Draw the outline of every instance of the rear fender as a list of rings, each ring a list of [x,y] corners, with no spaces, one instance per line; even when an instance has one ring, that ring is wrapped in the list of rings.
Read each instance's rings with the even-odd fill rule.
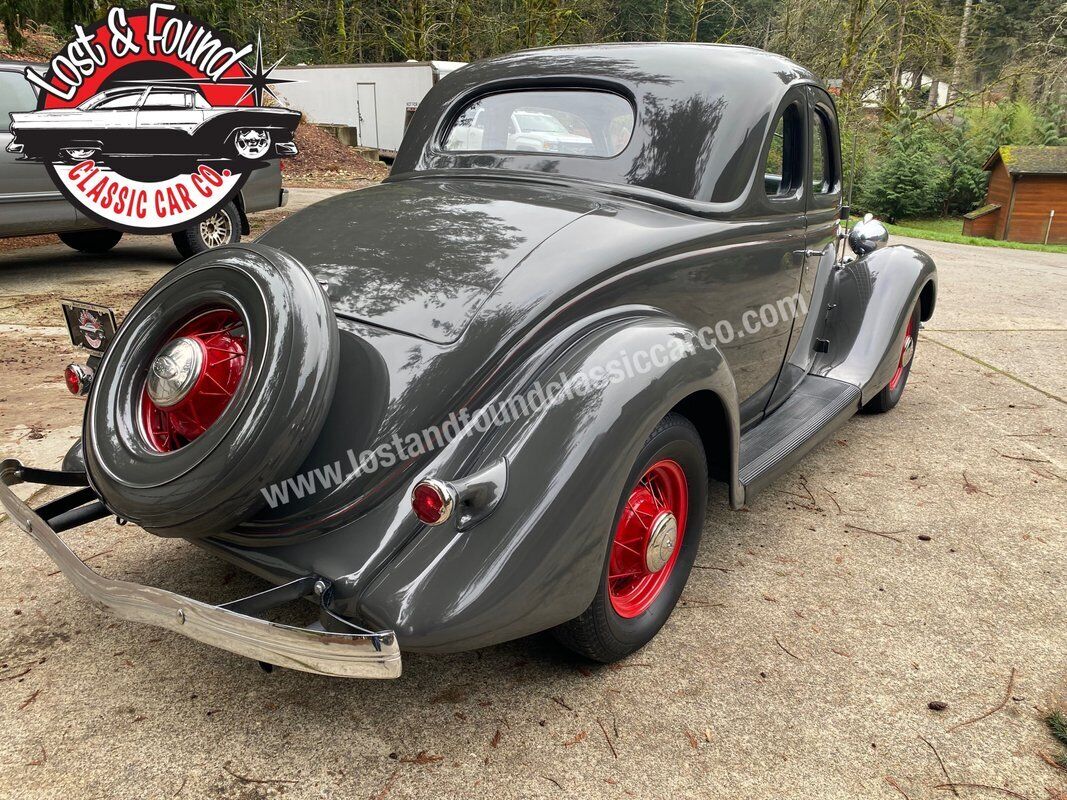
[[[861,389],[861,402],[867,402],[888,383],[897,367],[907,321],[916,303],[922,304],[921,317],[924,321],[932,315],[936,294],[936,268],[929,256],[913,247],[899,245],[884,248],[835,268],[827,291],[828,303],[822,337],[829,341],[829,351],[817,359],[812,373],[850,383]]]
[[[731,429],[731,475],[736,475],[738,428],[736,389],[720,351],[695,344],[692,331],[670,318],[648,317],[618,321],[592,332],[538,372],[519,394],[538,383],[551,398],[540,409],[483,433],[473,465],[462,474],[435,473],[444,480],[459,479],[503,458],[508,466],[505,493],[492,515],[465,533],[457,531],[454,522],[420,532],[372,581],[359,600],[358,617],[370,620],[388,620],[406,649],[437,651],[467,650],[528,635],[574,618],[587,608],[597,591],[609,539],[631,468],[650,431],[677,403],[697,392],[715,392],[727,410]],[[686,354],[660,365],[635,354],[667,351],[691,343]],[[624,352],[635,373],[612,369]],[[551,386],[573,386],[574,392],[552,392]]]

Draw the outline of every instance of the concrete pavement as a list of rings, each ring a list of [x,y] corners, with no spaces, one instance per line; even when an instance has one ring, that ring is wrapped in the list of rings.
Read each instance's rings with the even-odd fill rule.
[[[942,279],[937,315],[920,336],[913,372],[900,407],[886,416],[858,417],[742,512],[729,512],[722,491],[715,493],[697,565],[680,607],[652,645],[622,664],[600,668],[576,662],[545,635],[461,656],[408,656],[396,682],[346,682],[279,670],[267,676],[247,661],[152,628],[121,622],[89,607],[31,542],[5,521],[0,528],[0,796],[13,798],[512,797],[946,798],[948,781],[994,788],[959,788],[960,796],[1061,797],[1067,775],[1039,757],[1056,749],[1039,720],[1067,697],[1067,527],[1063,502],[1067,475],[1067,257],[917,242],[934,256]],[[78,432],[81,404],[64,393],[59,372],[70,357],[54,301],[70,294],[126,307],[172,263],[162,242],[124,242],[110,257],[93,260],[49,248],[0,255],[0,335],[4,364],[0,402],[0,438],[6,451],[51,461]],[[98,570],[218,602],[261,585],[187,544],[103,522],[68,533],[67,540]]]

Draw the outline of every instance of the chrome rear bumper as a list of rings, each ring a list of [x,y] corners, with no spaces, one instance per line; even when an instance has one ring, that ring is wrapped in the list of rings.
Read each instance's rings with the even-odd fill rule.
[[[367,678],[395,678],[401,675],[401,654],[393,632],[336,633],[314,628],[300,628],[271,622],[221,606],[210,605],[170,591],[101,576],[79,559],[48,522],[13,493],[9,487],[22,482],[52,483],[27,477],[27,473],[44,474],[26,467],[15,459],[0,461],[0,502],[14,523],[28,534],[57,565],[73,585],[95,605],[125,619],[169,629],[206,644],[269,664],[329,676]],[[227,605],[255,606],[248,598]]]

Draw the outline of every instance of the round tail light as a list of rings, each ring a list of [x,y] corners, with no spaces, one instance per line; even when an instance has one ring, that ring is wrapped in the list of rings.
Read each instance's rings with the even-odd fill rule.
[[[91,385],[94,373],[91,368],[78,364],[69,364],[64,371],[64,378],[67,388],[73,395],[82,396],[87,394]]]
[[[446,484],[435,479],[425,479],[416,484],[412,492],[411,501],[413,510],[417,518],[423,523],[433,526],[442,524],[450,518],[455,508],[455,492]]]

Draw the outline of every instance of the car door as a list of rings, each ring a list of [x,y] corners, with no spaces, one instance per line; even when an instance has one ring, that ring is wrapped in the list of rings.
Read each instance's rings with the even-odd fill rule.
[[[6,148],[12,140],[10,129],[10,113],[36,110],[37,100],[33,88],[24,78],[20,66],[0,67],[0,236],[29,235],[56,232],[69,229],[75,225],[75,213],[73,207],[57,189],[43,164],[20,159],[18,154],[8,152]]]
[[[771,127],[772,134],[764,144],[761,157],[763,181],[755,186],[749,207],[754,231],[751,237],[732,259],[733,276],[715,292],[727,311],[729,339],[720,339],[720,346],[730,365],[737,389],[742,426],[752,426],[761,418],[777,382],[787,350],[792,321],[786,305],[798,287],[802,266],[796,253],[804,251],[805,230],[804,168],[806,103],[803,87],[797,87],[786,94]]]
[[[136,126],[138,109],[147,90],[134,88],[110,93],[86,110],[83,136],[87,139],[97,139],[102,143],[105,153],[112,156],[138,152],[145,147],[140,141]]]
[[[193,104],[194,92],[164,87],[152,87],[136,112],[136,125],[139,135],[148,136],[152,146],[144,148],[150,152],[167,153],[183,153],[188,149],[188,138],[204,120],[204,111]]]
[[[805,251],[797,255],[803,266],[799,279],[797,299],[786,361],[767,408],[768,413],[785,400],[809,372],[817,352],[814,331],[818,318],[818,309],[824,305],[822,297],[836,258],[837,231],[842,197],[839,133],[833,103],[827,93],[815,87],[808,87],[806,163],[805,170]]]

